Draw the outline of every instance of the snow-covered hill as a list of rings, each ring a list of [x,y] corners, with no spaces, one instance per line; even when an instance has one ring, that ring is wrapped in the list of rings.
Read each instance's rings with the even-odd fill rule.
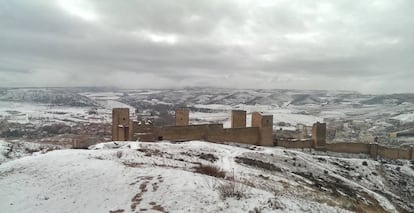
[[[95,107],[100,105],[93,100],[85,96],[67,90],[63,88],[57,89],[59,88],[14,88],[12,89],[0,89],[0,100],[3,101],[26,102],[39,103],[54,105],[64,106],[81,107]]]
[[[274,115],[276,129],[278,122],[282,122],[294,128],[298,123],[310,126],[315,122],[326,119],[344,122],[351,120],[356,120],[374,125],[378,124],[379,128],[375,136],[382,137],[381,133],[387,131],[396,131],[407,129],[413,123],[412,119],[401,121],[402,128],[397,127],[387,130],[387,125],[394,121],[399,119],[398,115],[412,113],[414,109],[413,94],[377,95],[369,95],[346,91],[281,90],[207,88],[165,89],[142,89],[128,90],[109,88],[0,88],[0,116],[10,121],[29,122],[36,120],[51,120],[60,122],[64,120],[85,122],[84,117],[91,113],[100,120],[106,120],[113,107],[128,107],[134,112],[168,120],[165,115],[171,114],[174,109],[181,107],[188,107],[192,113],[206,113],[200,117],[192,116],[191,123],[215,123],[219,122],[228,123],[230,110],[235,109],[245,110],[249,113],[256,111]],[[167,122],[161,122],[162,125],[171,124]],[[350,133],[345,137],[355,137]],[[44,115],[51,112],[56,118],[51,115]],[[68,116],[61,116],[65,112]],[[343,131],[340,127],[337,131]],[[67,108],[72,110],[62,109]]]
[[[58,150],[6,162],[0,165],[0,209],[4,212],[183,212],[350,212],[384,212],[413,211],[414,179],[414,165],[408,161],[382,161],[345,157],[335,157],[316,152],[249,146],[216,144],[198,141],[181,143],[162,142],[158,143],[128,142],[103,143],[92,147],[88,150]]]

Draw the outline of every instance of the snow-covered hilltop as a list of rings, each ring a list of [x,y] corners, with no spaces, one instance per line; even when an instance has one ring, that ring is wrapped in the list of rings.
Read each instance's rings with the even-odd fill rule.
[[[216,144],[198,141],[174,143],[113,142],[99,144],[87,150],[58,150],[40,153],[0,164],[0,209],[5,212],[188,212],[356,212],[409,212],[414,210],[414,164],[409,161],[389,161],[355,158],[350,155],[335,157],[307,150],[303,151],[264,147]]]

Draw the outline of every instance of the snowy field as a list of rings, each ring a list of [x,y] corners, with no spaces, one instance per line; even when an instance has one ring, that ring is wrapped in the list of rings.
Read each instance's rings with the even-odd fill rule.
[[[238,110],[245,110],[247,113],[246,124],[248,127],[251,126],[251,114],[254,112],[260,112],[267,115],[273,115],[274,119],[274,128],[278,127],[276,122],[283,122],[295,126],[298,124],[303,124],[307,126],[312,126],[313,123],[319,122],[323,122],[323,117],[319,117],[312,115],[303,114],[303,110],[281,108],[277,106],[253,105],[238,105],[234,106],[214,104],[212,105],[194,105],[194,107],[201,109],[208,109],[212,111],[207,113],[195,112],[190,112],[190,122],[195,123],[199,123],[206,122],[210,123],[215,122],[223,122],[223,126],[226,128],[229,128],[231,124],[231,110],[237,109]]]
[[[101,105],[98,107],[81,107],[61,106],[49,104],[26,102],[0,101],[0,119],[3,119],[9,122],[24,124],[41,124],[62,123],[71,124],[81,122],[95,123],[110,122],[111,118],[112,108],[130,108],[131,114],[135,111],[134,107],[128,105],[109,98],[105,99],[98,99],[95,101]]]
[[[408,161],[397,161],[398,165],[391,162],[385,163],[368,159],[349,158],[328,156],[320,153],[307,153],[295,150],[249,146],[223,145],[197,141],[176,144],[165,142],[155,143],[127,142],[105,143],[96,145],[87,150],[59,150],[39,153],[2,163],[0,169],[0,209],[4,212],[107,212],[115,211],[122,212],[259,212],[352,212],[356,211],[383,212],[398,212],[401,206],[408,211],[414,210],[412,203],[414,176],[413,165]],[[195,171],[201,165],[213,165],[225,172],[225,177],[213,177]],[[220,187],[230,185],[243,195],[239,197],[230,196],[223,198]],[[404,194],[393,189],[390,182],[401,181],[402,177],[407,183]],[[398,167],[399,177],[391,173]]]
[[[95,115],[97,114],[91,115],[88,112],[92,109],[89,107],[78,107],[60,106],[50,105],[38,103],[16,102],[6,101],[0,101],[0,117],[9,121],[23,124],[26,123],[38,124],[43,123],[47,123],[66,122],[66,123],[87,121],[90,122],[101,122],[108,119],[107,113],[103,113],[101,116]]]

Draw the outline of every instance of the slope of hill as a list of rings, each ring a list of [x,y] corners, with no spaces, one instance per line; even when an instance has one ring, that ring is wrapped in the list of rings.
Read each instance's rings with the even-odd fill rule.
[[[168,143],[115,142],[99,144],[87,150],[58,150],[7,162],[0,165],[0,209],[5,212],[151,212],[318,212],[384,212],[413,211],[414,179],[413,165],[408,161],[397,161],[393,162],[328,156],[320,153],[307,153],[295,150],[249,146],[216,144],[197,141],[182,143]],[[405,187],[395,186],[404,183]]]
[[[0,93],[0,100],[5,101],[26,102],[41,103],[54,105],[65,106],[70,106],[83,107],[87,106],[94,107],[98,106],[98,103],[92,100],[85,96],[69,91],[65,89],[41,88],[26,89],[24,88],[18,88],[14,89],[3,89]]]

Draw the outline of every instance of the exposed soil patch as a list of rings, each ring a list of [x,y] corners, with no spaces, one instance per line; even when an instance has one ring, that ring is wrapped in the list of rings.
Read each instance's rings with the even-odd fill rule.
[[[212,162],[212,163],[218,160],[218,157],[210,153],[201,153],[197,155],[200,159],[206,160]]]
[[[361,212],[388,212],[383,209],[376,199],[370,195],[364,192],[359,191],[351,187],[346,184],[341,180],[333,177],[325,178],[319,177],[314,175],[310,172],[305,173],[303,172],[292,172],[311,181],[313,183],[309,185],[319,191],[325,191],[337,199],[334,200],[340,201],[341,207],[348,210],[352,211]]]
[[[391,166],[388,164],[384,164],[379,167],[379,171],[382,177],[384,178],[386,186],[392,194],[385,193],[382,191],[377,192],[382,194],[395,203],[395,204],[404,209],[408,212],[412,212],[414,209],[414,178],[405,172],[402,172],[400,167]]]
[[[164,152],[159,151],[161,150],[155,149],[137,149],[137,151],[145,153],[144,154],[144,156],[149,157],[156,156],[163,157],[172,158],[172,155],[170,153]]]
[[[142,163],[130,162],[123,162],[124,165],[128,167],[135,167],[133,168],[141,167],[145,164]]]
[[[185,156],[192,157],[199,157],[200,159],[208,161],[213,163],[214,162],[218,160],[218,157],[213,154],[209,153],[191,154],[193,153],[185,152],[180,152],[180,154]]]
[[[235,156],[235,162],[240,163],[238,164],[243,164],[255,167],[261,168],[266,170],[282,172],[282,169],[273,164],[269,163],[254,159],[252,159],[244,157],[237,156],[236,158]]]
[[[316,159],[320,162],[325,162],[328,161],[324,158],[320,157],[314,157],[314,159]]]

